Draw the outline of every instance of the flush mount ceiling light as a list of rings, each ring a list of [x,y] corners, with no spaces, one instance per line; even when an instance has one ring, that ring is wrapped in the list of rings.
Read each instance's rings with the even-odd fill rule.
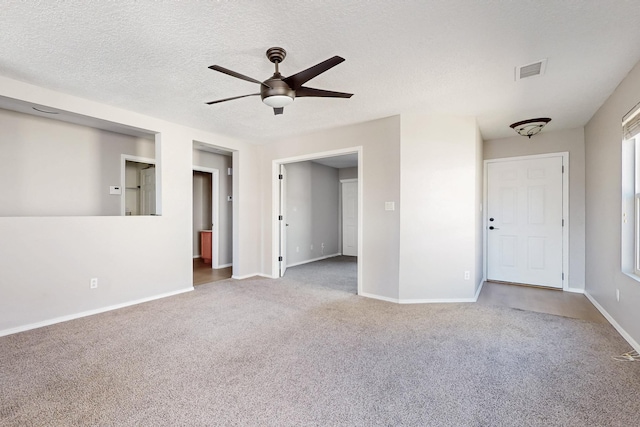
[[[539,133],[547,123],[552,120],[549,118],[538,118],[534,119],[530,119],[514,123],[510,125],[517,133],[523,136],[527,136],[529,138]]]

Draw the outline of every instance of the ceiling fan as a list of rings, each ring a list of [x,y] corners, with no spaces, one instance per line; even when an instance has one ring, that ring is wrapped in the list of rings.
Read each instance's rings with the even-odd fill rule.
[[[252,78],[217,65],[213,65],[208,68],[240,79],[260,84],[260,92],[207,102],[209,105],[246,97],[260,95],[264,103],[273,108],[275,115],[283,114],[284,107],[293,102],[296,97],[316,97],[349,98],[354,94],[318,89],[302,86],[308,81],[346,60],[338,56],[335,56],[309,68],[288,77],[282,76],[279,71],[279,65],[286,56],[286,51],[279,47],[273,47],[267,50],[266,55],[271,62],[275,64],[275,72],[272,77],[262,82]]]

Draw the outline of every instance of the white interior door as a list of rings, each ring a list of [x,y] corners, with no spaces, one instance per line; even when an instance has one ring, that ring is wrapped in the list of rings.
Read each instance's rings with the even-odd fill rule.
[[[343,255],[350,256],[357,256],[358,252],[358,181],[342,182],[342,225],[343,229],[342,238],[343,236],[342,251]]]
[[[551,157],[492,162],[487,163],[487,279],[501,281],[559,288],[563,286],[563,156]]]
[[[140,171],[140,195],[141,215],[155,215],[156,197],[155,168],[154,166]]]
[[[284,277],[286,270],[286,244],[287,240],[286,231],[288,225],[286,222],[286,169],[284,165],[280,165],[280,212],[279,217],[280,239],[279,264],[279,277]]]

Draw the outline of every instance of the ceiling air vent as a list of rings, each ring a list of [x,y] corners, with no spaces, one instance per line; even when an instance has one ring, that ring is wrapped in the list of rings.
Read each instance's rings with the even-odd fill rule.
[[[515,79],[516,81],[537,76],[544,74],[546,69],[547,59],[545,59],[538,61],[526,65],[515,67]]]

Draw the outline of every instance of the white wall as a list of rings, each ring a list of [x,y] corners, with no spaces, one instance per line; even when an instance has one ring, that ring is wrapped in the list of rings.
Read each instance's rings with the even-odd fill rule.
[[[440,117],[417,115],[401,115],[401,138],[400,263],[400,300],[439,300],[472,299],[479,283],[477,246],[479,205],[477,205],[478,191],[478,134],[475,118]],[[469,271],[469,280],[464,279],[464,271]]]
[[[273,181],[276,177],[272,175],[272,162],[275,160],[352,147],[362,146],[361,168],[358,172],[362,175],[364,215],[361,253],[362,257],[359,262],[362,273],[363,294],[392,299],[398,299],[399,211],[388,212],[384,210],[384,201],[399,201],[400,195],[400,118],[396,116],[369,122],[333,129],[308,135],[288,138],[261,147],[260,176],[257,182],[261,182],[263,219],[262,231],[263,272],[269,275],[278,275],[273,269],[273,257],[277,257],[272,248],[276,238],[272,233],[273,225],[277,218],[274,214],[272,189]]]
[[[245,142],[182,126],[136,113],[0,77],[0,95],[78,114],[88,115],[111,122],[156,132],[156,151],[162,196],[161,216],[113,217],[0,217],[0,335],[93,311],[131,302],[192,289],[192,200],[192,144],[194,140],[234,150],[233,167],[238,179],[234,179],[234,243],[233,252],[234,274],[241,276],[255,274],[260,270],[259,247],[255,237],[260,235],[260,195],[257,187],[259,163],[255,148]],[[92,277],[99,278],[99,288],[91,290],[89,284]]]
[[[31,115],[0,109],[0,182],[7,183],[0,190],[0,216],[98,216],[121,215],[121,195],[109,195],[109,186],[121,186],[121,153],[150,158],[155,158],[154,141]]]
[[[637,64],[585,126],[586,174],[586,291],[636,343],[640,343],[640,283],[621,272],[621,202],[621,164],[622,134],[621,129],[622,117],[640,101],[640,64]],[[616,289],[620,290],[620,301],[616,302]]]
[[[232,195],[233,189],[233,176],[228,175],[228,168],[232,168],[232,157],[225,155],[208,152],[200,150],[193,150],[193,165],[205,167],[219,170],[219,190],[218,194],[219,212],[219,234],[218,261],[220,265],[232,264],[233,224],[232,218],[233,212],[233,202],[228,201],[227,197]],[[199,238],[199,229],[194,229],[194,238]],[[196,243],[194,239],[194,254],[199,254],[200,249],[195,247]],[[199,225],[194,223],[194,227],[205,227],[204,222]],[[211,229],[211,224],[207,224],[206,229]]]
[[[484,141],[484,159],[492,159],[561,152],[569,152],[569,270],[568,277],[569,287],[578,290],[583,290],[585,285],[585,137],[583,128],[579,128],[552,132],[544,131],[530,139],[517,135],[513,137],[493,140]]]
[[[475,225],[476,229],[476,237],[475,258],[476,262],[475,269],[475,274],[471,277],[475,284],[475,295],[478,295],[478,292],[484,280],[484,271],[483,267],[484,249],[483,233],[484,229],[483,220],[483,210],[479,207],[483,206],[483,190],[484,168],[483,155],[484,149],[482,137],[479,128],[476,128],[475,148],[476,154],[476,175],[475,179],[476,187],[475,189],[476,193],[475,201],[476,211],[476,221]]]
[[[338,169],[306,161],[286,164],[286,215],[285,220],[287,224],[287,265],[299,264],[326,256],[338,254],[339,190]]]

